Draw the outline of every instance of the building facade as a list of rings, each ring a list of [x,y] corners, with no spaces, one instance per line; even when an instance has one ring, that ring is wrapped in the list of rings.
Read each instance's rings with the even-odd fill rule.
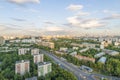
[[[18,49],[18,53],[19,55],[23,55],[27,53],[27,52],[31,50],[28,48],[20,48],[22,49]]]
[[[33,55],[34,59],[34,63],[36,63],[36,64],[40,62],[43,62],[44,58],[44,55],[42,54],[35,54],[37,55]]]
[[[27,60],[23,61],[25,60],[20,60],[22,61],[16,61],[15,68],[15,73],[17,74],[24,75],[25,73],[30,71],[30,62]]]
[[[31,50],[31,55],[34,55],[39,54],[39,49],[36,48]]]
[[[52,64],[48,62],[44,62],[39,64],[38,65],[38,76],[45,76],[46,74],[51,72],[52,70]]]

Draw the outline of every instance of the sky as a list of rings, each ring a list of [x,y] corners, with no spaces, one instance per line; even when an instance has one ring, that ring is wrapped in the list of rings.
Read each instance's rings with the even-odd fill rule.
[[[0,35],[45,35],[82,35],[86,34],[97,35],[120,35],[120,0],[0,0]]]

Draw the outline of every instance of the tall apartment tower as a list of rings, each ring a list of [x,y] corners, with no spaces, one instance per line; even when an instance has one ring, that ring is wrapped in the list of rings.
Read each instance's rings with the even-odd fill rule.
[[[44,55],[42,54],[37,54],[33,55],[34,60],[33,58],[34,62],[35,64],[36,62],[36,64],[40,62],[43,62],[44,58]]]
[[[27,60],[23,60],[19,61],[16,61],[15,68],[15,73],[17,74],[24,75],[25,73],[30,71],[30,62]]]
[[[31,50],[31,55],[34,55],[39,54],[39,49],[36,48]]]
[[[51,72],[52,70],[52,64],[48,62],[44,62],[39,64],[38,65],[38,76],[45,76],[46,74]]]

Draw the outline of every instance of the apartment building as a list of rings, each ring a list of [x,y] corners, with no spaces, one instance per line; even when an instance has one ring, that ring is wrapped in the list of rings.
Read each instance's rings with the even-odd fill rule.
[[[33,55],[34,60],[33,58],[34,62],[35,63],[37,63],[35,64],[42,62],[43,62],[44,58],[44,55],[42,54],[37,54]]]
[[[31,49],[31,55],[34,55],[39,54],[39,49],[35,48],[36,49]]]
[[[20,61],[16,61],[15,68],[15,73],[17,74],[24,75],[25,73],[30,71],[30,61],[26,60],[22,60]]]
[[[39,63],[38,66],[38,76],[45,76],[46,74],[51,72],[52,70],[52,64],[48,62],[42,62],[44,63]]]
[[[18,49],[18,54],[21,55],[25,55],[29,50],[30,52],[30,48],[20,48],[22,49]]]

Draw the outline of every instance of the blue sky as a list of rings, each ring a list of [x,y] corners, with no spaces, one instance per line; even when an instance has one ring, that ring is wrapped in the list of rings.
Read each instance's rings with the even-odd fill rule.
[[[0,34],[3,35],[14,34],[12,35],[29,34],[35,35],[50,34],[50,35],[57,34],[66,34],[70,35],[72,34],[76,35],[87,34],[120,34],[120,4],[119,6],[120,0],[1,0],[0,3]]]

